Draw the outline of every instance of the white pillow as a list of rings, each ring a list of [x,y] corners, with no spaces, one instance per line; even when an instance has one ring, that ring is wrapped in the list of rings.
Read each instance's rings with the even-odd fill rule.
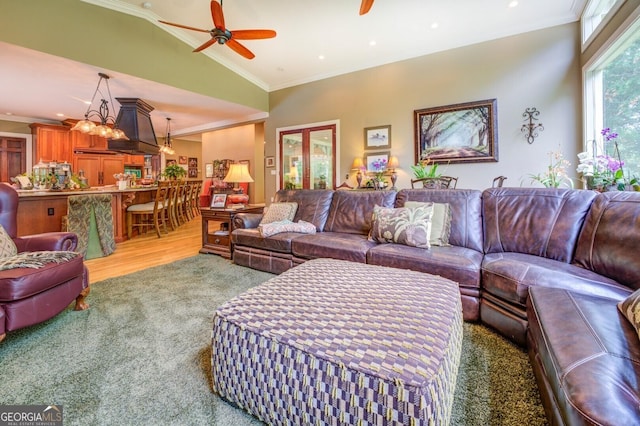
[[[260,225],[286,220],[293,221],[297,210],[298,204],[295,202],[282,202],[278,203],[272,203],[269,207],[261,220]]]
[[[433,216],[431,222],[432,224],[430,238],[430,245],[439,246],[448,246],[451,229],[451,209],[449,203],[439,203],[408,201],[403,206],[407,208],[413,208],[420,207],[423,205],[433,205]]]
[[[0,258],[4,257],[8,257],[17,255],[17,248],[14,242],[1,225],[0,226]]]

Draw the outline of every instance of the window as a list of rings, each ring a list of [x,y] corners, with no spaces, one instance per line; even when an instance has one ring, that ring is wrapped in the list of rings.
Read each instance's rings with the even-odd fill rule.
[[[582,26],[582,42],[584,45],[594,32],[595,33],[601,23],[606,19],[607,15],[614,7],[618,1],[618,6],[621,2],[616,0],[590,0],[586,6],[581,20]]]
[[[596,154],[606,154],[624,161],[623,171],[627,177],[640,177],[640,19],[636,19],[611,42],[585,67],[585,149],[590,152],[596,151]],[[606,127],[619,135],[616,139],[604,142],[601,132]]]

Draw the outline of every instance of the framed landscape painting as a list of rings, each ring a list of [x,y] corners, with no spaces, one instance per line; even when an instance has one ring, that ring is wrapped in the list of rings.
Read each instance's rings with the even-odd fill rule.
[[[431,161],[436,163],[498,162],[497,117],[497,99],[489,99],[480,101],[416,110],[414,112],[415,147],[416,163]]]

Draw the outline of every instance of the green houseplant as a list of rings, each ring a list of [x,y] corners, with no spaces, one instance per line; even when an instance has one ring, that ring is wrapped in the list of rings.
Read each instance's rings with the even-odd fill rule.
[[[166,167],[162,173],[162,174],[165,178],[175,180],[183,177],[186,175],[187,171],[182,167],[177,164],[171,164],[167,166]]]
[[[442,174],[438,172],[438,164],[433,162],[430,160],[425,160],[427,161],[420,162],[415,165],[412,165],[411,168],[413,171],[416,179],[429,178],[439,178]]]

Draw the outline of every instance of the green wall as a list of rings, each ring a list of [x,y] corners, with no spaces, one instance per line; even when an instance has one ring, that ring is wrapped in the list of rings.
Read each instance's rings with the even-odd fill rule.
[[[146,20],[76,0],[0,0],[0,40],[9,43],[127,74],[268,112],[268,93],[249,81],[202,54],[192,53],[192,48]]]

